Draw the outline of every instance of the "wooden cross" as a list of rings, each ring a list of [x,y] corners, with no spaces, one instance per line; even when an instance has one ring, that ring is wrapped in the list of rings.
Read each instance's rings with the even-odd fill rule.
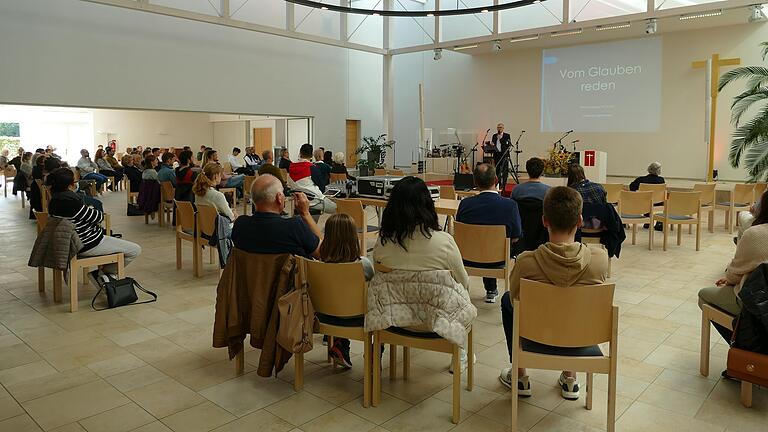
[[[713,54],[711,58],[706,60],[693,62],[691,66],[695,69],[706,68],[708,94],[706,99],[708,116],[707,117],[705,135],[709,148],[708,167],[707,181],[712,183],[713,179],[715,148],[715,136],[717,105],[718,91],[718,84],[721,66],[734,66],[742,64],[740,58],[721,59],[719,54]]]

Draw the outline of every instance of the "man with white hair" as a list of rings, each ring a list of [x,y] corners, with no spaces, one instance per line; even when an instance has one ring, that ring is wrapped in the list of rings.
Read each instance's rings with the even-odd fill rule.
[[[665,179],[661,175],[661,171],[662,167],[659,162],[652,162],[647,169],[648,175],[642,176],[637,178],[631,183],[629,187],[631,191],[638,191],[641,183],[652,184],[665,184]]]
[[[271,175],[261,175],[253,182],[251,190],[251,198],[256,210],[251,216],[241,216],[237,218],[234,224],[231,238],[236,248],[252,253],[269,254],[280,254],[287,253],[299,256],[319,258],[319,251],[321,232],[309,212],[309,201],[303,193],[297,192],[293,193],[295,213],[299,215],[292,218],[284,218],[280,215],[284,212],[286,198],[283,192],[283,187],[279,179]]]
[[[106,183],[107,177],[97,172],[98,166],[90,159],[88,150],[84,149],[80,150],[81,157],[78,161],[77,166],[81,173],[81,179],[86,180],[94,180],[97,184],[97,190],[101,190],[102,185]]]

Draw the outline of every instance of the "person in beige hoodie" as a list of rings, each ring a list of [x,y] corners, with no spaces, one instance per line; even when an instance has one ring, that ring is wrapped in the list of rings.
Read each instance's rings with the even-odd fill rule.
[[[502,318],[511,362],[512,351],[513,315],[512,301],[519,296],[520,279],[525,279],[552,284],[565,288],[576,285],[600,284],[605,282],[608,270],[608,254],[601,248],[591,248],[584,244],[575,241],[576,230],[583,224],[582,211],[583,201],[581,195],[573,189],[566,187],[556,187],[549,190],[544,198],[542,223],[548,230],[550,241],[540,246],[534,251],[526,251],[519,255],[510,277],[509,292],[505,293],[501,302]],[[563,371],[559,379],[562,396],[567,399],[579,399],[579,385],[573,372]],[[531,386],[525,369],[518,369],[517,385],[520,397],[531,397]],[[503,368],[499,378],[506,387],[512,386],[512,368]]]

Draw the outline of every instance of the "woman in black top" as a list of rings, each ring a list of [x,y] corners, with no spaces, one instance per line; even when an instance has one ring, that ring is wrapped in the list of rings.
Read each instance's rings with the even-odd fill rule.
[[[139,168],[134,165],[134,159],[132,155],[124,155],[121,161],[123,166],[124,175],[129,179],[129,186],[130,192],[134,193],[138,193],[139,191],[142,178],[142,172]]]
[[[355,180],[356,178],[348,174],[348,170],[344,163],[345,161],[345,156],[343,152],[337,152],[333,157],[331,168],[331,173],[340,174],[346,174],[348,180]]]
[[[92,207],[85,205],[81,196],[74,192],[75,185],[73,172],[67,168],[59,168],[48,175],[47,183],[51,190],[52,196],[49,206],[49,215],[56,217],[67,218],[75,225],[75,229],[83,245],[77,255],[84,257],[102,256],[120,252],[124,253],[124,262],[126,266],[136,258],[141,252],[140,246],[128,241],[104,235],[104,231],[101,225],[104,219],[104,213]],[[105,275],[117,278],[117,264],[107,264],[89,274],[91,278],[98,286],[99,282],[99,270]]]

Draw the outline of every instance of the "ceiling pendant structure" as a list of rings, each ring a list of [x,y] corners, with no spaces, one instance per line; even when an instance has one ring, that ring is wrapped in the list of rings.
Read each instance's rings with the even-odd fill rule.
[[[455,9],[427,10],[410,11],[404,10],[381,10],[357,8],[349,6],[343,6],[324,3],[312,0],[284,0],[287,2],[313,8],[351,14],[356,14],[378,16],[401,17],[415,17],[449,16],[466,15],[506,10],[512,9],[542,2],[543,0],[520,0],[502,4],[490,4],[486,6]]]

